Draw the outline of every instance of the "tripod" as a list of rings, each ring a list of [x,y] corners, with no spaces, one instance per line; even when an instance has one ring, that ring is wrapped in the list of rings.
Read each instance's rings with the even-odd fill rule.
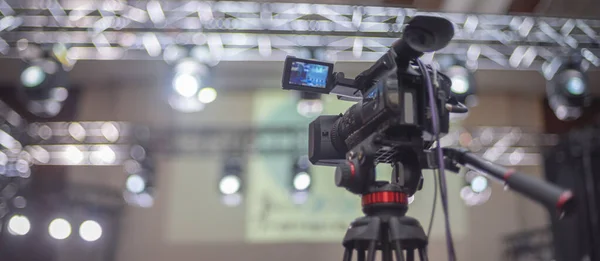
[[[427,237],[419,222],[415,219],[404,215],[408,209],[408,195],[419,189],[422,185],[422,177],[420,171],[412,164],[395,163],[391,182],[374,180],[374,166],[359,160],[351,159],[344,164],[339,165],[336,171],[336,185],[345,187],[352,191],[362,191],[362,209],[365,216],[355,219],[350,225],[343,240],[344,252],[343,261],[351,261],[354,251],[356,251],[358,261],[375,261],[376,250],[381,251],[381,261],[393,261],[395,256],[395,261],[414,261],[416,251],[421,261],[427,261]],[[365,183],[369,184],[364,190],[354,187]]]
[[[357,250],[357,261],[365,261],[365,250],[366,252],[366,261],[374,261],[377,249],[381,251],[383,261],[393,261],[392,255],[394,252],[396,261],[415,261],[415,251],[417,252],[421,261],[427,261],[428,259],[426,250],[428,242],[424,231],[419,222],[415,219],[404,215],[407,210],[408,198],[405,193],[398,191],[399,185],[395,188],[394,184],[387,184],[373,192],[363,195],[362,199],[363,211],[366,215],[353,221],[347,231],[343,240],[343,245],[345,249],[343,261],[351,261],[354,250]],[[406,259],[403,253],[406,252]]]

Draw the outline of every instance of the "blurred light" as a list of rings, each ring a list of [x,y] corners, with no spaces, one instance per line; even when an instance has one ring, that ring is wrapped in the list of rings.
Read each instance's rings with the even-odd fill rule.
[[[68,90],[64,87],[56,87],[52,89],[51,88],[50,95],[51,99],[52,99],[55,101],[61,102],[65,101],[68,97]]]
[[[170,45],[165,48],[165,49],[163,53],[163,57],[165,61],[169,63],[172,62],[176,61],[182,58],[183,55],[185,55],[186,50],[183,48],[177,45]]]
[[[491,187],[489,187],[480,193],[477,193],[472,190],[470,186],[464,186],[460,191],[460,196],[463,200],[467,206],[474,206],[483,204],[489,200],[491,196],[491,191],[492,191]]]
[[[587,81],[587,76],[584,69],[585,67],[581,57],[577,56],[573,56],[563,61],[556,62],[558,68],[554,74],[549,73],[546,88],[547,99],[550,106],[558,119],[566,121],[578,119],[583,114],[583,109],[591,104],[591,97]]]
[[[173,82],[173,87],[178,94],[184,97],[188,98],[193,96],[197,93],[200,84],[198,79],[194,76],[189,74],[177,74],[174,79]]]
[[[465,104],[467,98],[475,94],[475,88],[472,73],[465,65],[465,62],[460,61],[455,58],[447,56],[442,56],[439,60],[440,67],[441,71],[445,73],[449,77],[451,81],[451,86],[450,88],[453,95],[459,102]]]
[[[69,124],[68,129],[69,134],[76,140],[81,142],[85,139],[86,135],[86,131],[85,130],[81,124],[76,122],[74,122]]]
[[[102,235],[102,228],[99,223],[93,220],[85,220],[80,226],[79,230],[79,234],[82,239],[86,241],[91,242],[98,240]]]
[[[45,112],[50,116],[54,116],[58,114],[62,108],[62,104],[56,101],[50,100],[46,100],[44,106]]]
[[[165,21],[165,15],[159,1],[149,1],[147,5],[147,9],[150,19],[154,24],[158,25],[162,25]]]
[[[491,128],[485,128],[481,133],[479,137],[479,139],[482,145],[487,146],[491,144],[493,142],[494,138],[494,130]]]
[[[155,57],[160,55],[162,50],[162,47],[157,37],[154,33],[145,33],[142,39],[142,43],[144,46],[147,52],[151,57]]]
[[[8,162],[8,157],[5,153],[0,151],[0,165],[6,165]]]
[[[67,160],[73,164],[78,164],[82,162],[84,158],[84,154],[76,147],[71,145],[68,145],[64,152],[64,156]]]
[[[137,195],[137,202],[138,206],[145,208],[148,208],[153,206],[154,200],[152,196],[150,194],[146,193],[139,193],[141,194]]]
[[[237,193],[240,190],[241,186],[241,181],[239,177],[234,175],[228,175],[223,177],[219,183],[219,188],[222,194],[229,195]]]
[[[452,82],[451,91],[458,94],[463,94],[467,92],[469,88],[469,85],[468,80],[465,76],[459,75],[455,76],[454,75],[451,79]]]
[[[141,164],[135,160],[126,160],[124,164],[125,171],[130,174],[132,174],[139,173],[142,169]]]
[[[46,140],[52,137],[53,133],[51,128],[47,125],[43,124],[44,125],[40,125],[37,129],[37,133],[36,134],[41,138],[45,140]]]
[[[323,102],[320,100],[299,100],[297,104],[297,112],[302,116],[310,118],[315,117],[321,114],[323,110]]]
[[[524,150],[521,148],[516,148],[509,156],[509,161],[512,165],[516,165],[520,163],[523,160],[524,156]]]
[[[146,156],[146,152],[144,148],[142,146],[138,145],[133,145],[130,150],[130,156],[134,159],[138,161],[144,160]]]
[[[201,89],[198,94],[198,100],[203,103],[206,104],[213,102],[216,98],[217,96],[217,92],[214,88],[208,87],[204,87],[206,88]]]
[[[178,95],[174,95],[169,98],[169,105],[174,109],[181,112],[188,113],[202,111],[206,105],[194,98],[186,98]]]
[[[18,172],[22,174],[28,174],[30,171],[30,166],[28,162],[22,159],[20,159],[15,163],[15,167]],[[24,177],[23,175],[20,176]]]
[[[130,174],[126,181],[126,189],[131,192],[135,194],[139,194],[145,190],[146,186],[145,180],[140,176],[136,174],[132,174],[131,176]]]
[[[27,205],[27,200],[22,196],[18,196],[14,198],[12,202],[13,206],[18,209],[22,209],[26,207]]]
[[[309,194],[308,191],[295,191],[291,196],[294,204],[303,204],[307,202]]]
[[[93,151],[90,155],[90,160],[92,164],[100,165],[105,164],[111,164],[115,163],[116,159],[116,154],[110,147],[105,145],[100,145],[102,146],[98,146],[97,150]]]
[[[106,122],[102,124],[101,128],[101,132],[104,137],[110,142],[116,142],[119,138],[119,131],[115,124],[111,122]]]
[[[30,231],[31,225],[30,221],[29,220],[26,216],[20,215],[14,215],[9,219],[8,224],[8,232],[13,235],[17,235],[21,236],[25,235]]]
[[[67,220],[61,218],[57,218],[57,219],[52,220],[49,225],[48,229],[50,236],[54,238],[54,239],[61,240],[68,238],[72,232],[71,225]]]
[[[30,88],[40,86],[44,81],[46,77],[46,75],[42,68],[39,66],[30,66],[23,70],[23,71],[20,78],[23,85]]]
[[[301,172],[296,174],[293,181],[293,185],[295,189],[301,191],[305,190],[309,188],[311,184],[311,179],[310,175],[306,172]]]
[[[488,179],[482,176],[477,176],[473,178],[470,183],[471,190],[476,193],[480,193],[484,191],[488,186]]]
[[[586,88],[585,84],[581,78],[579,77],[573,77],[568,80],[566,84],[566,88],[569,93],[573,95],[582,95],[584,92]]]
[[[242,201],[242,195],[238,193],[234,193],[236,194],[223,195],[223,197],[221,197],[222,202],[224,205],[232,207],[235,206],[239,205]]]
[[[44,164],[45,164],[49,163],[50,159],[50,154],[47,150],[42,147],[38,145],[34,145],[32,146],[28,146],[28,150],[30,151],[31,155],[33,158],[34,159]]]

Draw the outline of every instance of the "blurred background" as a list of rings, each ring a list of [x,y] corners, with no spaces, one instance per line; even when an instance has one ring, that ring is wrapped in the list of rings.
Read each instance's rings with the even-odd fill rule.
[[[335,70],[351,78],[371,66],[401,34],[403,26],[412,16],[428,12],[445,17],[455,24],[456,35],[450,46],[422,58],[427,63],[434,63],[453,80],[452,93],[470,108],[469,114],[452,115],[451,130],[442,140],[444,146],[464,146],[485,158],[573,189],[583,201],[581,212],[558,223],[543,208],[472,171],[448,174],[451,224],[459,260],[599,260],[600,229],[598,216],[597,143],[598,86],[600,82],[599,61],[600,2],[588,0],[391,0],[363,1],[314,0],[310,3],[236,2],[93,0],[0,0],[0,260],[110,261],[197,260],[225,261],[244,260],[341,260],[341,241],[349,223],[361,215],[359,197],[334,186],[334,168],[309,165],[306,159],[308,143],[307,125],[319,114],[342,114],[352,103],[325,96],[280,90],[285,55],[335,62]],[[428,227],[433,198],[433,173],[424,170],[425,187],[415,195],[408,214]],[[430,260],[446,260],[442,212],[438,204],[429,246]],[[390,175],[391,167],[379,166],[381,176]]]

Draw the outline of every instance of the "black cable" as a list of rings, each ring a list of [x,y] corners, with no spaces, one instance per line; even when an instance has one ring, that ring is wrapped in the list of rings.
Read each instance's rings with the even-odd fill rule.
[[[432,209],[430,217],[430,220],[427,232],[427,237],[430,237],[433,225],[436,209],[437,200],[438,184],[437,178],[436,176],[438,175],[437,171],[434,170],[434,176],[433,174],[434,184],[434,193],[433,198]]]
[[[438,110],[435,98],[434,91],[435,92],[428,70],[420,59],[415,59],[423,76],[423,81],[428,90],[429,102],[431,113],[433,130],[436,141],[436,145],[435,149],[438,162],[439,175],[440,179],[439,185],[440,187],[440,193],[444,215],[446,239],[448,254],[449,261],[455,261],[456,257],[453,240],[452,238],[449,219],[447,193],[447,188],[445,176],[445,168],[442,149],[440,145],[440,140],[439,136],[440,134]]]

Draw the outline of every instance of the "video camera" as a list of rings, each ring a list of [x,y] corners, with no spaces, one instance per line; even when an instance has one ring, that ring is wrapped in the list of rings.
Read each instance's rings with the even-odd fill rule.
[[[438,50],[446,46],[453,36],[453,25],[445,19],[436,17],[418,16],[412,19],[405,28],[402,39],[396,41],[388,51],[373,65],[354,79],[345,78],[342,72],[333,72],[333,64],[324,62],[304,59],[288,56],[285,62],[285,68],[282,81],[283,89],[338,95],[339,99],[357,102],[342,115],[323,115],[314,120],[309,127],[309,157],[312,164],[335,166],[347,159],[347,153],[357,146],[366,146],[375,151],[375,163],[393,163],[408,158],[422,162],[421,167],[425,167],[425,163],[423,150],[430,147],[434,139],[434,132],[431,123],[431,108],[429,108],[427,90],[424,86],[423,75],[429,73],[435,88],[435,101],[439,109],[440,135],[447,134],[449,126],[449,110],[456,107],[449,95],[451,83],[449,78],[427,66],[426,72],[419,70],[415,60],[424,53]],[[408,155],[417,155],[420,160]]]

